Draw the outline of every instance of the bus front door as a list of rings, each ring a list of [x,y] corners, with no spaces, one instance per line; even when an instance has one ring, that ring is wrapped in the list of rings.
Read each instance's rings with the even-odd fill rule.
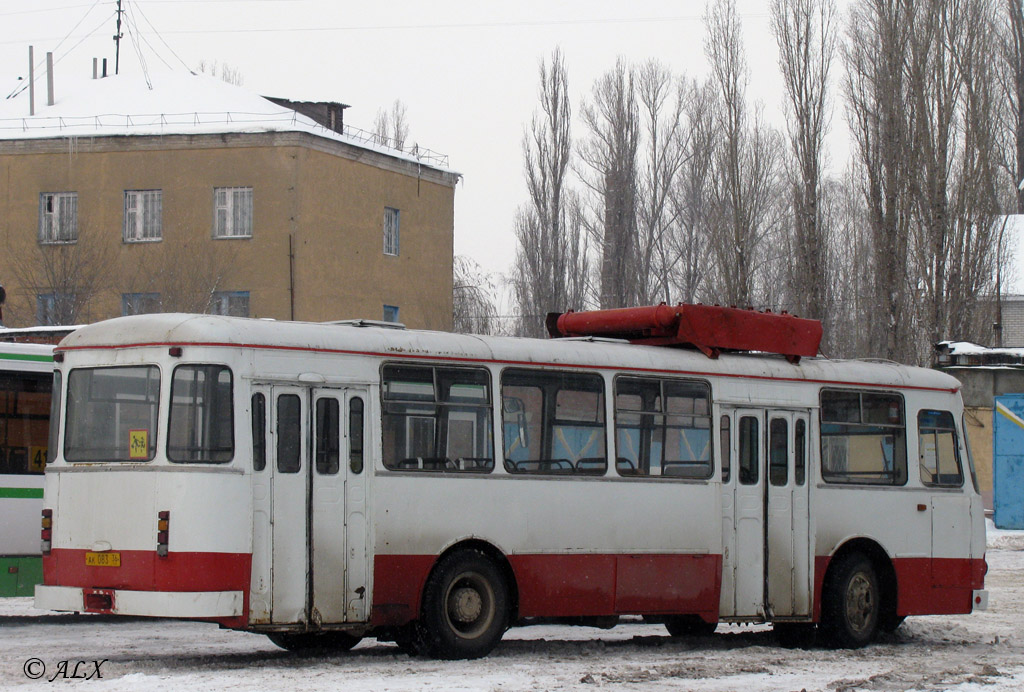
[[[720,423],[729,437],[731,454],[729,479],[723,481],[723,588],[720,612],[723,619],[754,620],[806,616],[810,614],[809,520],[807,486],[808,414],[800,412],[746,408],[724,411]]]
[[[254,447],[253,493],[254,503],[253,566],[250,618],[252,624],[304,624],[311,630],[321,625],[366,620],[367,556],[366,488],[363,455],[366,389],[276,386],[255,388],[252,407]]]

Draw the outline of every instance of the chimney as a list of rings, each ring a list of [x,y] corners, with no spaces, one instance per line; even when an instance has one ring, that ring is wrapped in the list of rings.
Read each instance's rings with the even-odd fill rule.
[[[92,65],[92,79],[95,80],[98,78],[98,59],[94,57]]]
[[[34,79],[34,47],[29,45],[29,89],[30,111],[30,116],[35,116],[34,101],[35,96]]]
[[[107,59],[103,57],[102,62],[102,73],[101,77],[106,79],[107,75]]]
[[[47,106],[54,106],[54,95],[53,72],[53,52],[47,52],[46,56],[47,78]]]

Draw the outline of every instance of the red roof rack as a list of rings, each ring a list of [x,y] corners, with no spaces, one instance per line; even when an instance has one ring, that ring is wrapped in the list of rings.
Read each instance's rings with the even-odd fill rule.
[[[777,313],[718,306],[683,304],[672,306],[663,304],[655,306],[547,314],[547,329],[553,338],[566,337],[595,336],[625,339],[636,344],[696,347],[712,359],[724,351],[753,351],[780,354],[795,363],[803,356],[816,356],[823,332],[820,321],[800,318],[785,312]]]

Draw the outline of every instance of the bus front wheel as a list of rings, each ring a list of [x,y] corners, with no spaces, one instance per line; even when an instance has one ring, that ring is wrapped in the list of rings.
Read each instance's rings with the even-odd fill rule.
[[[860,553],[852,553],[843,557],[835,564],[823,596],[821,632],[827,645],[837,648],[860,648],[871,642],[879,626],[881,596],[878,578],[870,560]]]
[[[427,581],[417,636],[416,649],[434,658],[449,659],[470,659],[485,656],[497,645],[508,626],[508,598],[505,580],[499,568],[481,552],[474,550],[461,550],[443,558]]]
[[[708,636],[714,633],[717,627],[717,623],[710,623],[695,615],[686,615],[682,616],[669,616],[665,618],[665,626],[669,633],[673,637]]]

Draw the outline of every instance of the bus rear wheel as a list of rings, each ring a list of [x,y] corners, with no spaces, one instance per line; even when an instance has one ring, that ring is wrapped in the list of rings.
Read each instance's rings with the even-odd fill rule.
[[[325,651],[344,652],[350,650],[361,641],[362,637],[344,632],[285,633],[281,632],[267,633],[268,638],[276,645],[289,651]]]
[[[840,558],[830,575],[829,582],[823,595],[821,632],[826,645],[836,648],[860,648],[871,642],[878,631],[881,606],[881,595],[878,578],[870,560],[862,554],[852,553]]]
[[[425,588],[421,616],[417,629],[416,650],[434,658],[449,659],[472,659],[487,655],[499,642],[508,625],[508,595],[504,577],[498,567],[481,552],[474,550],[462,550],[443,558],[430,577]]]

